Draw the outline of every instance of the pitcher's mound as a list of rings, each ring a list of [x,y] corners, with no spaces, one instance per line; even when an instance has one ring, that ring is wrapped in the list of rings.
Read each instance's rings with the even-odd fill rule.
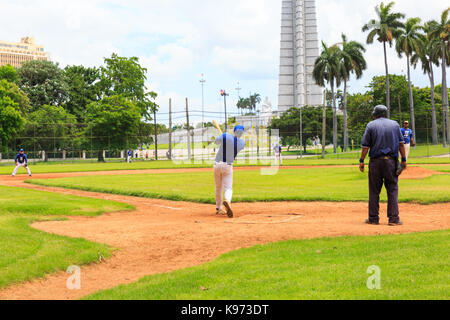
[[[399,179],[424,179],[434,175],[440,175],[445,173],[435,171],[421,167],[408,167],[402,174]]]
[[[302,217],[302,214],[290,213],[285,214],[279,214],[267,215],[269,214],[259,215],[255,214],[242,216],[235,219],[230,220],[226,220],[225,223],[242,224],[277,224],[288,223],[298,219]]]

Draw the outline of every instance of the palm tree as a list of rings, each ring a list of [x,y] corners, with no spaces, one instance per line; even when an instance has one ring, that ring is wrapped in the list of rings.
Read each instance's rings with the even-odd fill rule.
[[[256,110],[256,108],[257,104],[261,103],[261,98],[260,94],[254,93],[256,94],[250,95],[249,99],[250,103],[250,109],[252,110]]]
[[[428,35],[429,40],[436,39],[440,41],[441,45],[441,55],[442,63],[441,61],[442,73],[442,96],[443,118],[444,142],[444,147],[446,147],[447,141],[445,137],[446,135],[449,143],[450,143],[450,127],[449,114],[448,95],[446,75],[446,67],[450,65],[450,61],[447,59],[449,48],[450,26],[450,22],[449,17],[450,7],[442,13],[440,22],[432,21],[430,23],[430,29]],[[447,128],[447,135],[445,132],[445,128]]]
[[[403,28],[401,28],[396,43],[396,50],[400,58],[405,54],[407,59],[407,70],[409,89],[409,96],[411,117],[411,121],[414,139],[416,142],[415,112],[414,107],[414,101],[412,89],[411,73],[410,70],[411,62],[410,64],[411,56],[416,52],[421,54],[422,50],[421,44],[424,36],[421,32],[423,29],[420,18],[409,18]]]
[[[241,97],[240,97],[236,105],[238,109],[242,110],[241,111],[241,115],[243,114],[243,110],[247,108],[245,99]]]
[[[363,45],[355,41],[348,41],[346,36],[342,33],[342,47],[341,51],[342,61],[341,60],[342,66],[341,71],[344,84],[343,103],[344,125],[344,150],[347,151],[348,149],[348,128],[347,105],[347,96],[348,82],[352,73],[354,73],[359,80],[362,77],[363,71],[367,69],[367,64],[364,58],[364,53],[366,50]]]
[[[327,82],[330,85],[332,94],[333,106],[333,137],[334,153],[337,153],[337,126],[336,101],[335,88],[340,86],[341,82],[342,69],[340,48],[336,45],[329,47],[327,47],[326,43],[322,41],[322,52],[315,62],[315,66],[313,72],[313,77],[315,80],[317,85],[325,87]],[[322,144],[326,144],[324,140]]]
[[[432,113],[432,143],[437,146],[438,142],[438,135],[437,120],[435,100],[435,85],[433,64],[439,67],[439,62],[441,47],[439,40],[429,40],[428,38],[424,38],[420,43],[421,48],[420,52],[415,52],[411,58],[411,64],[416,68],[419,61],[420,61],[423,72],[428,75],[430,82],[431,93]],[[430,23],[425,23],[423,27],[424,30],[427,35],[430,30]]]
[[[362,31],[365,32],[370,30],[367,39],[367,44],[372,44],[376,36],[379,42],[383,44],[386,75],[386,105],[388,109],[388,116],[390,116],[390,90],[389,71],[387,57],[387,50],[386,46],[387,42],[392,47],[393,40],[399,35],[400,29],[404,24],[399,20],[402,19],[406,16],[401,13],[393,13],[391,10],[395,3],[391,2],[386,5],[383,2],[375,8],[378,18],[378,20],[373,19],[363,26]]]

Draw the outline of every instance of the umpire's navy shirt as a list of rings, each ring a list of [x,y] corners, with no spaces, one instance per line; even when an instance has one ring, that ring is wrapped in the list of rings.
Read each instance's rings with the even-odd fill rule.
[[[363,138],[362,145],[364,147],[370,148],[370,152],[369,155],[372,159],[384,156],[389,156],[393,158],[398,158],[399,148],[400,144],[404,144],[404,138],[399,125],[397,122],[384,118],[380,118],[373,121],[368,124]]]

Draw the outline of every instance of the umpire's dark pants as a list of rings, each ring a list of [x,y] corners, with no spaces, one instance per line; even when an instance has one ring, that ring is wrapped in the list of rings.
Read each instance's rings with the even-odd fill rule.
[[[372,222],[379,223],[379,206],[380,194],[384,183],[387,191],[388,201],[388,212],[389,222],[395,223],[399,222],[398,187],[398,177],[396,174],[397,160],[389,157],[382,157],[370,160],[369,169],[369,220]]]

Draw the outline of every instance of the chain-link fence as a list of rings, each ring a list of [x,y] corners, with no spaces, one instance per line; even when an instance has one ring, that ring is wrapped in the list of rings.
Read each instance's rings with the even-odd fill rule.
[[[100,158],[109,161],[125,161],[129,150],[133,152],[133,158],[143,160],[156,160],[154,137],[150,135],[128,136],[118,136],[115,132],[107,136],[95,136],[87,125],[82,124],[50,125],[42,124],[40,125],[27,125],[20,135],[12,138],[8,145],[1,146],[0,161],[4,163],[12,162],[19,149],[23,148],[31,162],[97,162]],[[262,128],[250,128],[243,137],[247,145],[245,150],[242,154],[247,157],[263,158],[272,156],[274,152],[273,148],[278,142],[283,148],[283,155],[288,158],[322,158],[322,146],[325,145],[325,158],[350,159],[359,158],[364,130],[348,130],[348,145],[345,144],[342,129],[338,130],[337,143],[333,146],[333,139],[332,128],[328,128],[325,141],[323,141],[322,130],[308,131],[303,131],[300,136],[300,130],[294,132],[272,131]],[[209,160],[214,159],[217,148],[214,142],[219,133],[215,128],[195,129],[189,132],[189,145],[186,130],[177,131],[173,133],[170,142],[168,133],[158,136],[158,159],[179,158],[204,159]],[[417,146],[411,153],[411,157],[450,157],[450,143],[444,149],[441,134],[439,134],[439,144],[433,144],[433,134],[431,128],[418,128],[416,132]]]

